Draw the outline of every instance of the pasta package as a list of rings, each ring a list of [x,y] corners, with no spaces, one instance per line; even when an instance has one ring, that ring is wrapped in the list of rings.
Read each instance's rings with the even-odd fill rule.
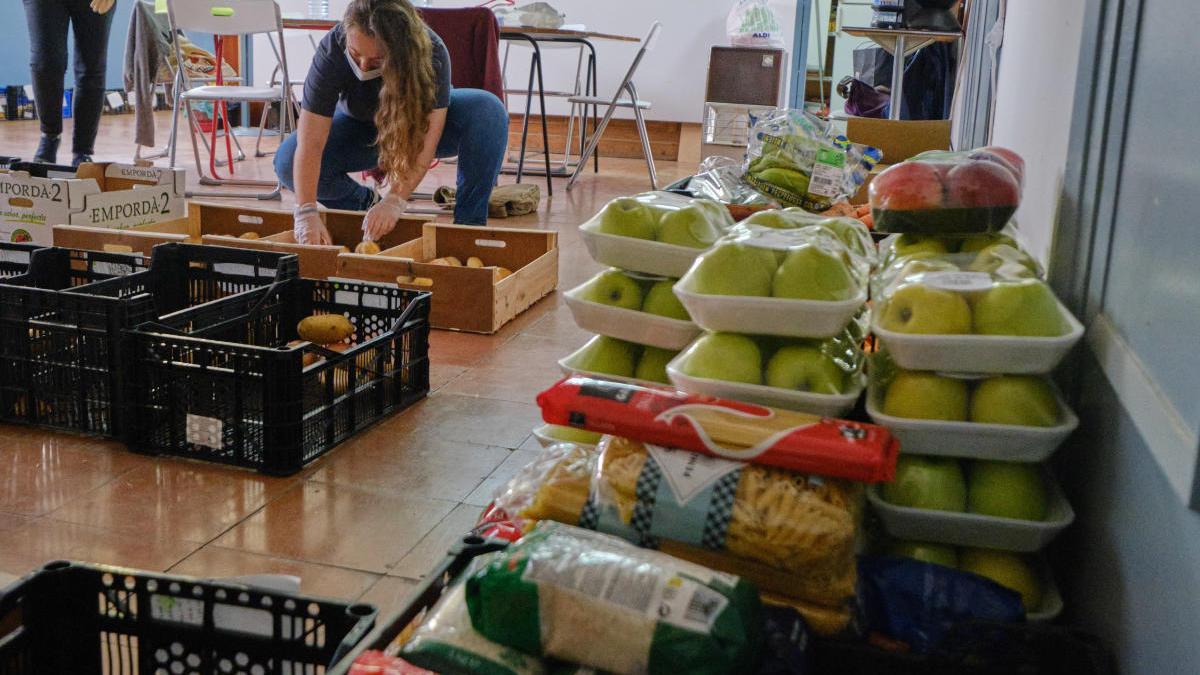
[[[863,496],[860,484],[709,457],[690,452],[647,445],[621,438],[606,438],[603,444],[588,503],[579,525],[618,536],[643,546],[659,548],[677,556],[748,577],[764,590],[827,606],[842,607],[855,595],[855,546]]]
[[[589,486],[597,458],[596,451],[571,443],[558,443],[543,450],[537,459],[521,469],[494,498],[493,506],[508,517],[528,521],[552,520],[573,525],[577,523],[587,501]]]
[[[550,657],[618,674],[666,675],[684,672],[699,675],[752,672],[762,640],[762,610],[756,589],[748,581],[638,547],[620,539],[559,523],[543,522],[519,541],[493,556],[485,566],[466,577],[466,600],[474,628],[489,639],[528,654]]]
[[[710,397],[581,376],[569,376],[536,397],[545,421],[673,448],[680,448],[721,458],[764,465],[806,473],[865,482],[884,482],[893,479],[899,443],[884,427]]]
[[[403,658],[413,664],[443,675],[473,675],[477,673],[487,673],[491,675],[542,675],[547,669],[540,659],[490,641],[473,628],[465,597],[464,583],[455,583],[440,599],[427,618],[416,630],[400,652]],[[479,562],[484,563],[485,555]]]

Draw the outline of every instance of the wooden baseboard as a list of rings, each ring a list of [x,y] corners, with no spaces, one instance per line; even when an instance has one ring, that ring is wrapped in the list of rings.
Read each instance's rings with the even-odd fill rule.
[[[615,118],[609,123],[600,142],[599,151],[602,156],[624,158],[642,158],[642,148],[634,120]],[[647,130],[655,160],[674,161],[679,160],[682,123],[647,120]],[[547,116],[547,132],[551,153],[562,154],[565,145],[568,125],[568,116]],[[542,151],[542,136],[540,116],[531,116],[528,134],[527,151]],[[510,117],[509,147],[514,150],[520,147],[523,115],[513,113]],[[577,124],[573,136],[573,155],[579,156],[579,130]]]

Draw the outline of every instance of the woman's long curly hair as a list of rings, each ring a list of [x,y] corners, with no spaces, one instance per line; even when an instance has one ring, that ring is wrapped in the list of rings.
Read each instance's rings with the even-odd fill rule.
[[[378,132],[379,166],[394,183],[412,170],[423,147],[429,113],[433,110],[436,94],[432,56],[432,45],[426,26],[409,0],[351,0],[343,19],[343,25],[347,30],[353,28],[379,41],[385,52],[379,105],[374,119]]]

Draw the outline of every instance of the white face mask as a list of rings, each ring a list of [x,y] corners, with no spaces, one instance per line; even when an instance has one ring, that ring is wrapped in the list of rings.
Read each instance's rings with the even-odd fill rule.
[[[351,68],[356,77],[361,81],[368,81],[382,77],[383,67],[367,71],[363,71],[355,60],[351,56],[347,48],[344,53]]]

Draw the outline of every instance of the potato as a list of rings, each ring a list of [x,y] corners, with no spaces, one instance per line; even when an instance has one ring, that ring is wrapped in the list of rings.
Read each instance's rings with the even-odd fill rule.
[[[340,252],[343,253],[349,253],[352,251],[346,246],[342,245],[341,247],[340,245]]]
[[[356,247],[354,252],[359,254],[374,255],[381,252],[381,248],[376,242],[369,240],[362,240]]]
[[[297,324],[297,333],[300,338],[317,344],[326,345],[342,341],[354,334],[354,327],[345,316],[333,314],[323,314],[306,317]]]
[[[302,356],[302,366],[307,367],[323,359],[320,355],[311,351],[305,351]],[[292,340],[286,346],[293,348],[302,346],[309,343],[304,340]]]
[[[412,281],[412,285],[427,287],[433,287],[433,281],[431,278],[423,277],[415,277]]]
[[[410,275],[400,275],[396,277],[396,283],[399,285],[411,285],[413,282],[413,277]]]
[[[238,238],[242,239],[255,240],[260,238],[258,233],[253,231],[249,231],[239,235]]]
[[[465,266],[472,268],[480,268],[484,267],[483,261],[478,257],[473,256],[468,258]]]
[[[512,271],[502,267],[496,267],[494,271],[495,279],[497,282],[512,275]]]
[[[463,266],[463,263],[457,257],[451,256],[447,256],[445,257],[437,258],[430,261],[430,264],[453,266]]]

